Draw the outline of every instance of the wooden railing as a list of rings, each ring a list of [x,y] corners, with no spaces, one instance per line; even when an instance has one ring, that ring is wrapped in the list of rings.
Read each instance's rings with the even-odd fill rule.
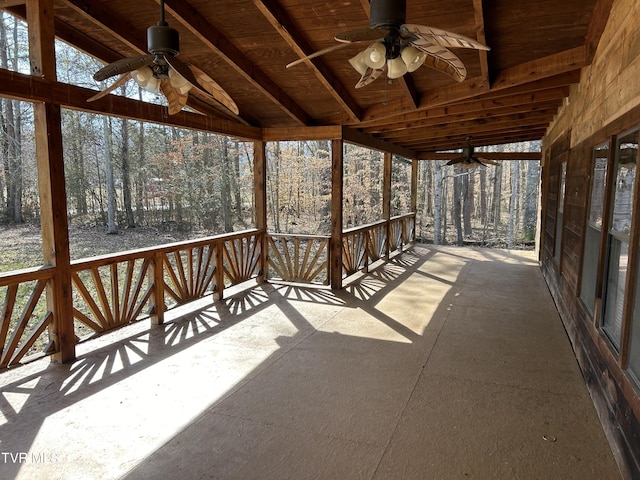
[[[83,327],[82,333],[102,332],[151,316],[157,324],[163,322],[164,311],[212,293],[221,298],[225,286],[238,284],[257,276],[260,268],[261,234],[257,229],[240,232],[109,255],[72,262],[72,278],[74,287],[74,317]]]
[[[330,278],[330,237],[324,236],[269,234],[253,229],[240,232],[78,260],[71,262],[71,274],[74,330],[76,337],[81,338],[110,330],[147,318],[156,323],[162,323],[167,310],[210,294],[222,299],[224,288],[261,276],[291,282],[327,285]],[[55,298],[47,302],[46,287],[54,279],[55,267],[45,267],[0,274],[0,370],[19,363],[27,356],[54,353],[58,348],[48,337],[47,330],[54,320]],[[407,214],[344,231],[342,242],[342,276],[346,277],[360,270],[365,270],[374,263],[415,240],[415,214]]]
[[[53,320],[53,313],[48,307],[44,293],[48,282],[53,281],[54,267],[44,267],[42,268],[33,268],[0,274],[0,368],[5,368],[18,364],[24,357],[41,354],[50,353],[50,345],[47,328]]]
[[[267,234],[267,278],[278,279],[289,282],[329,284],[329,246],[330,236],[311,236],[276,234]]]
[[[349,229],[343,231],[343,259],[342,263],[343,269],[343,278],[362,270],[366,271],[371,264],[397,250],[402,251],[404,246],[415,241],[415,213],[410,213],[391,218],[388,222],[384,220],[362,226]]]

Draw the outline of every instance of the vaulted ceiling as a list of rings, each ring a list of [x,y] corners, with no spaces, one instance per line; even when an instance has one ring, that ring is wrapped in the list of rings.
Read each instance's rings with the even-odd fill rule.
[[[247,125],[292,129],[308,126],[346,125],[415,152],[417,158],[427,158],[431,152],[462,147],[467,136],[472,136],[474,145],[479,146],[540,139],[569,92],[570,85],[578,82],[581,68],[589,64],[608,15],[612,0],[407,0],[407,23],[425,25],[465,35],[488,45],[491,51],[452,49],[467,66],[467,78],[459,83],[441,72],[424,66],[393,81],[383,76],[364,88],[354,88],[360,77],[347,60],[367,46],[358,42],[288,69],[284,66],[317,50],[336,45],[334,35],[347,31],[369,28],[369,4],[367,0],[165,0],[166,21],[180,33],[180,60],[198,66],[227,91],[239,107],[239,115],[231,115],[194,98],[191,107],[208,115]],[[159,0],[54,0],[56,35],[106,63],[147,52],[146,29],[159,21]],[[25,11],[21,2],[2,0],[0,6],[19,15]]]

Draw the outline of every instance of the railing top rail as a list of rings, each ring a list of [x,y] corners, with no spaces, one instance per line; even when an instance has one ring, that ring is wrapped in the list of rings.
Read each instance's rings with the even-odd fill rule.
[[[266,235],[270,237],[296,238],[307,239],[329,239],[332,238],[328,235],[321,235],[299,234],[288,234],[282,233],[268,232]]]
[[[416,212],[409,212],[407,213],[398,215],[390,218],[390,221],[398,220],[404,218],[412,217],[416,216]]]
[[[112,264],[135,259],[152,257],[155,253],[165,253],[187,248],[195,248],[214,243],[219,243],[244,237],[253,235],[261,231],[258,229],[248,229],[243,231],[228,233],[191,240],[177,242],[127,251],[74,260],[71,263],[72,270],[77,271],[81,270],[90,266],[99,266]]]
[[[52,266],[42,266],[38,267],[34,267],[0,273],[0,288],[8,285],[22,283],[24,282],[52,278],[56,268]]]
[[[377,227],[386,223],[386,220],[381,220],[367,224],[343,230],[343,234],[348,234],[356,232],[364,231]]]

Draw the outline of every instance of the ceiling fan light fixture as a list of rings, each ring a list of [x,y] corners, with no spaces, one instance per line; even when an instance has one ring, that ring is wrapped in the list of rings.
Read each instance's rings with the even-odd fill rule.
[[[172,86],[182,94],[185,94],[189,92],[193,86],[190,82],[172,68],[169,71],[169,80]]]
[[[401,57],[406,66],[409,73],[413,72],[419,68],[424,62],[426,58],[426,53],[412,46],[406,46],[401,52]]]
[[[143,67],[132,72],[132,77],[138,84],[141,88],[149,92],[154,93],[160,93],[160,85],[161,81],[153,75],[153,70],[149,67]]]
[[[366,72],[367,68],[369,68],[366,62],[365,56],[365,51],[362,51],[356,55],[349,60],[349,62],[354,69],[362,76]]]
[[[380,69],[384,67],[386,60],[386,48],[384,44],[380,42],[373,42],[364,52],[365,62],[368,67],[372,69]]]
[[[408,71],[407,66],[401,57],[396,57],[387,61],[387,74],[388,78],[392,79],[396,79],[402,77]]]

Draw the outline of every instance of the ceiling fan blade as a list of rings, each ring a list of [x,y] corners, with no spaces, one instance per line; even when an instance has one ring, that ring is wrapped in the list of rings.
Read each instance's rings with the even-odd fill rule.
[[[188,65],[198,83],[195,87],[201,87],[196,90],[198,93],[204,90],[206,94],[217,102],[221,104],[236,115],[239,115],[239,110],[235,102],[221,86],[205,73],[197,67],[190,65]]]
[[[449,160],[445,165],[449,166],[452,165],[456,165],[460,163],[464,163],[467,159],[466,157],[462,156],[460,157],[459,157]]]
[[[101,98],[107,95],[114,90],[125,83],[131,78],[129,73],[125,73],[120,76],[116,81],[106,88],[100,92],[87,99],[87,102],[92,102]]]
[[[413,24],[405,24],[400,27],[401,34],[412,36],[422,39],[429,43],[440,45],[445,47],[474,49],[481,50],[490,50],[490,48],[469,37],[455,33],[431,27]],[[408,39],[413,42],[412,38]]]
[[[164,79],[161,83],[160,89],[166,98],[168,103],[168,111],[169,115],[174,115],[181,111],[183,107],[187,104],[188,93],[181,93],[178,89],[174,87],[168,79]]]
[[[369,42],[384,39],[388,32],[387,30],[367,29],[362,29],[360,30],[356,30],[344,32],[336,35],[334,39],[339,42],[348,44],[358,42]]]
[[[359,81],[355,86],[356,90],[357,89],[364,87],[368,85],[374,81],[382,75],[385,69],[375,69],[367,68],[367,69]]]
[[[98,81],[102,81],[110,77],[120,74],[124,74],[138,69],[144,66],[152,64],[154,60],[154,55],[148,54],[135,57],[120,59],[98,70],[93,76],[94,80]]]
[[[190,68],[184,63],[173,56],[169,55],[165,55],[164,57],[168,64],[172,68],[186,80],[191,84],[197,88],[202,88],[199,84],[195,76]]]
[[[413,46],[427,54],[424,64],[429,67],[442,72],[450,76],[458,82],[462,82],[466,77],[467,71],[465,66],[461,60],[452,52],[445,47],[429,43],[420,38],[410,42]]]
[[[495,165],[499,165],[500,164],[496,161],[483,158],[475,157],[471,157],[475,160],[483,164]]]
[[[286,69],[304,62],[307,60],[314,58],[350,45],[350,43],[340,43],[340,44],[325,48],[315,52],[307,56],[290,63],[286,65]]]

